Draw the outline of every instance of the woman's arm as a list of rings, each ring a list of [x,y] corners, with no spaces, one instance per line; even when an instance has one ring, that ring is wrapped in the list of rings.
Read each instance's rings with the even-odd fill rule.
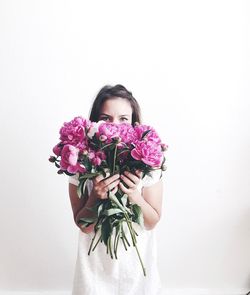
[[[163,184],[162,180],[159,180],[158,182],[149,187],[146,187],[142,188],[142,195],[139,193],[136,203],[140,206],[143,214],[144,220],[144,224],[146,229],[149,230],[153,229],[159,221],[161,217],[162,202],[163,188]]]
[[[95,224],[92,224],[87,227],[82,227],[79,223],[80,218],[85,217],[91,217],[93,216],[93,212],[87,209],[92,207],[95,205],[96,201],[97,200],[93,194],[88,197],[88,196],[85,190],[85,195],[81,198],[78,197],[77,190],[77,186],[70,183],[69,184],[69,193],[71,204],[72,209],[75,223],[84,233],[89,233],[93,231]]]
[[[78,227],[85,233],[91,233],[94,229],[95,223],[90,225],[87,227],[83,227],[79,224],[80,218],[94,217],[94,212],[88,209],[93,207],[99,199],[107,199],[107,191],[110,190],[114,193],[116,193],[118,189],[117,185],[120,183],[119,177],[119,173],[110,177],[104,178],[101,174],[93,179],[93,187],[89,197],[86,189],[83,198],[79,198],[77,192],[77,186],[70,183],[69,186],[69,194],[73,213],[75,222]]]
[[[131,202],[136,204],[140,206],[143,214],[144,221],[144,225],[147,230],[152,230],[160,219],[161,215],[162,202],[163,188],[163,184],[161,179],[156,183],[148,187],[143,187],[141,193],[137,188],[137,184],[138,186],[141,176],[140,172],[136,175],[126,171],[124,176],[123,174],[121,177],[128,187],[127,189],[121,182],[119,185],[123,192],[127,194]]]

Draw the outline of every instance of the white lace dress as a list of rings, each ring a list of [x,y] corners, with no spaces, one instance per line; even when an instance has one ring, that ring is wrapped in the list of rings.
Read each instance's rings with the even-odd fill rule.
[[[157,264],[157,251],[156,238],[154,230],[145,230],[133,222],[133,226],[138,234],[137,239],[137,246],[146,270],[146,278],[143,274],[142,268],[135,248],[131,245],[126,252],[121,241],[118,247],[118,259],[111,259],[109,254],[106,254],[106,247],[103,243],[99,243],[95,250],[88,256],[88,252],[93,233],[89,234],[83,233],[79,228],[78,249],[73,284],[72,295],[155,295],[161,294],[161,284]],[[150,186],[158,181],[160,176],[159,171],[154,171],[153,178],[146,176],[141,182],[140,187]],[[69,182],[78,186],[77,176],[69,177]],[[92,190],[92,182],[88,182],[88,191]],[[129,233],[125,236],[129,237]]]

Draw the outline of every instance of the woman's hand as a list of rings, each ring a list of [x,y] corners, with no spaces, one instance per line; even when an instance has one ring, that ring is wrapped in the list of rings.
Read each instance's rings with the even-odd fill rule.
[[[137,203],[138,200],[142,198],[141,193],[138,189],[138,186],[142,177],[142,172],[136,169],[135,174],[134,174],[130,172],[126,171],[120,177],[123,182],[129,187],[127,189],[120,181],[119,185],[120,189],[126,194],[127,194],[130,201],[134,203]]]
[[[107,199],[108,197],[108,191],[112,191],[112,193],[116,193],[118,189],[118,185],[120,182],[120,175],[118,174],[112,175],[114,176],[104,178],[104,176],[102,175],[100,175],[94,178],[93,181],[93,188],[91,193],[92,197],[100,199]]]

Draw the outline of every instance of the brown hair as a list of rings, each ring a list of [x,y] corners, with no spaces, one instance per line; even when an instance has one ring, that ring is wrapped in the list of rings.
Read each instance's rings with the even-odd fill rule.
[[[136,99],[133,97],[132,92],[128,91],[123,85],[119,84],[118,84],[114,86],[106,85],[101,88],[94,101],[90,112],[90,116],[89,119],[94,122],[96,122],[99,120],[99,116],[100,112],[102,106],[105,101],[111,98],[118,97],[126,99],[130,104],[132,109],[132,125],[134,126],[136,122],[141,123],[141,114],[140,107]]]

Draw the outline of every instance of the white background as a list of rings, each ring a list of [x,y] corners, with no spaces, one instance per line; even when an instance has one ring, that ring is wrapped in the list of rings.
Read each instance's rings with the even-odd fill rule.
[[[237,0],[183,1],[36,1],[0,0],[0,120],[1,147],[0,160],[1,165],[0,232],[0,290],[25,290],[29,291],[62,290],[70,292],[76,256],[78,229],[74,224],[67,189],[67,177],[56,175],[56,169],[47,160],[59,137],[58,131],[64,121],[69,121],[76,115],[88,116],[90,106],[99,89],[106,84],[121,83],[132,92],[141,105],[144,123],[155,126],[163,139],[170,147],[166,155],[168,169],[164,176],[164,208],[162,220],[157,228],[159,251],[159,265],[165,288],[173,291],[201,289],[211,295],[216,290],[222,294],[236,294],[236,290],[247,291],[250,287],[250,86],[250,2]]]

